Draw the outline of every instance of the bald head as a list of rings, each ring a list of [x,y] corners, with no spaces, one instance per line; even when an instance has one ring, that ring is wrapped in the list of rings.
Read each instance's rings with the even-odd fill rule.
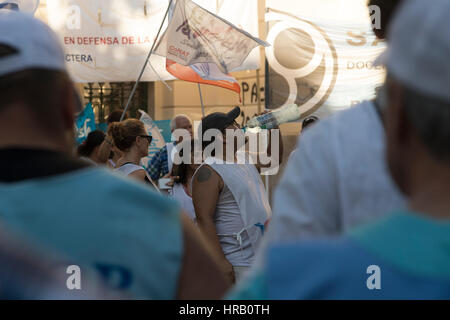
[[[173,118],[170,124],[172,134],[177,130],[184,130],[188,132],[191,138],[193,135],[193,128],[191,119],[186,115],[178,115],[174,118]],[[179,132],[180,133],[175,136],[179,137],[176,143],[180,143],[184,139],[181,137],[185,136],[184,134]],[[176,139],[173,134],[171,139]]]
[[[192,122],[190,118],[186,115],[178,115],[174,118],[173,118],[170,124],[172,133],[174,130],[179,129],[183,129],[188,130],[191,134],[192,136]]]

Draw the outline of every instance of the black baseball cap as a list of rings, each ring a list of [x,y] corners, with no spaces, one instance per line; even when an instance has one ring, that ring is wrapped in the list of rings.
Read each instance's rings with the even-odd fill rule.
[[[236,118],[238,118],[240,114],[240,107],[236,107],[227,113],[216,112],[208,115],[202,119],[202,136],[207,130],[212,129],[217,129],[222,131],[234,122]]]

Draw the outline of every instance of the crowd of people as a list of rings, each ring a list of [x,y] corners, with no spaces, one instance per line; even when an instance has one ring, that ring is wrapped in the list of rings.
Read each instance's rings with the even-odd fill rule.
[[[377,37],[387,40],[388,50],[374,63],[386,67],[387,77],[376,98],[320,121],[314,116],[305,119],[296,149],[290,156],[271,206],[260,173],[267,165],[256,156],[253,161],[238,161],[242,153],[247,154],[248,141],[236,120],[240,115],[239,106],[226,113],[215,112],[203,117],[199,132],[194,132],[191,118],[179,114],[170,122],[174,139],[156,153],[145,167],[141,159],[147,157],[152,140],[143,123],[118,110],[109,115],[107,132],[92,131],[81,145],[75,147],[74,122],[81,105],[65,65],[63,52],[54,33],[43,23],[23,13],[0,9],[0,30],[10,30],[0,36],[0,228],[0,279],[8,279],[7,285],[0,287],[0,298],[49,299],[251,299],[450,299],[450,291],[450,92],[450,68],[445,62],[450,53],[450,3],[445,0],[371,0],[369,4],[380,6],[382,15],[382,28],[374,30]],[[69,288],[66,273],[70,270],[81,270],[80,288]],[[221,147],[204,157],[212,142],[198,139],[209,130],[217,132],[214,142]],[[277,143],[279,154],[274,155],[279,162],[283,155],[282,136],[276,141],[268,140],[266,154],[271,152],[271,144]],[[177,130],[184,130],[185,136],[176,135]]]

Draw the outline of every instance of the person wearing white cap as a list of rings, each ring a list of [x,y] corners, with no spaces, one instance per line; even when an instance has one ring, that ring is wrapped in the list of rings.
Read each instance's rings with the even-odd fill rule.
[[[450,2],[446,0],[408,0],[400,9],[388,34],[391,44],[387,52],[376,62],[385,64],[388,71],[387,81],[379,96],[379,104],[386,128],[387,164],[391,175],[396,184],[408,199],[407,209],[398,210],[372,224],[355,229],[340,239],[289,243],[276,245],[270,248],[266,257],[264,267],[259,274],[231,294],[231,298],[302,299],[450,299],[450,89],[450,66],[447,62],[450,52]]]
[[[197,232],[187,219],[180,215],[180,210],[175,203],[156,194],[145,187],[98,167],[91,166],[73,157],[75,112],[79,111],[79,101],[75,98],[73,85],[66,70],[64,54],[56,36],[46,25],[27,14],[0,9],[0,216],[0,220],[13,232],[38,245],[63,255],[81,267],[81,288],[85,287],[83,275],[90,274],[85,270],[96,270],[109,286],[132,298],[170,299],[179,298],[218,298],[226,288],[226,283],[213,259],[205,248]]]

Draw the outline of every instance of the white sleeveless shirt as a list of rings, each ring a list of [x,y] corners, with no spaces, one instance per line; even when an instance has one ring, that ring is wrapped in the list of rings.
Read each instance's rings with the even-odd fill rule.
[[[127,176],[135,172],[140,170],[144,170],[144,168],[140,166],[131,163],[127,163],[115,169],[114,171],[119,172]]]
[[[184,189],[183,185],[180,183],[176,183],[171,190],[169,195],[175,200],[178,202],[182,209],[193,222],[196,223],[196,216],[192,198],[188,195]]]
[[[140,170],[144,170],[147,178],[151,185],[159,192],[159,189],[152,180],[149,176],[148,174],[142,166],[136,165],[132,163],[127,163],[115,169],[114,170],[114,171],[122,174],[127,176],[135,172]]]
[[[250,164],[237,164],[231,163],[223,164],[221,159],[208,158],[202,166],[206,164],[219,174],[224,182],[224,187],[219,196],[214,216],[214,220],[218,237],[223,251],[228,261],[235,267],[248,267],[253,263],[256,251],[264,232],[264,226],[271,216],[271,210],[267,196],[260,176],[254,165]]]

